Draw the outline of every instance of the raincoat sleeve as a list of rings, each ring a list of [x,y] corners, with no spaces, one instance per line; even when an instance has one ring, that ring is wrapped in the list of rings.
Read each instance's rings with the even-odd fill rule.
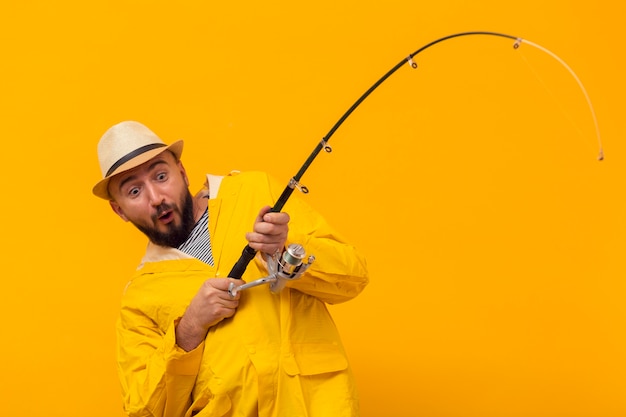
[[[122,387],[124,409],[130,417],[156,416],[163,417],[182,417],[191,404],[191,394],[199,368],[204,347],[204,342],[192,351],[186,352],[175,345],[175,320],[164,334],[147,315],[136,309],[123,306],[117,323],[118,349],[118,370]]]
[[[303,245],[308,255],[314,255],[316,259],[300,279],[292,281],[288,285],[292,288],[313,296],[329,304],[335,304],[347,301],[359,295],[369,282],[366,258],[354,246],[350,244],[331,227],[324,218],[302,199],[298,195],[293,195],[282,210],[290,215],[289,234],[286,244],[297,243]],[[269,178],[273,195],[280,195],[282,189],[275,181]]]

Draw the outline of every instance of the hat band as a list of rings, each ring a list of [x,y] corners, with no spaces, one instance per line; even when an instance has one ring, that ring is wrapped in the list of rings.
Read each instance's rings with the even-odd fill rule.
[[[159,143],[152,143],[154,144],[149,144],[141,147],[129,153],[121,158],[110,167],[105,176],[106,178],[113,173],[118,167],[141,154],[154,149],[167,146],[167,145]]]

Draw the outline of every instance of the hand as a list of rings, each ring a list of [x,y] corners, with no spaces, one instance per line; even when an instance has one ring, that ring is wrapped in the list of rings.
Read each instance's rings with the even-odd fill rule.
[[[235,313],[239,303],[240,294],[233,297],[229,294],[228,289],[231,282],[241,286],[242,281],[229,278],[213,278],[205,281],[190,303],[186,311],[176,327],[176,344],[186,351],[190,351],[199,345],[206,336],[208,329],[221,321],[225,318],[232,317]]]
[[[253,232],[246,233],[246,238],[250,247],[254,249],[271,255],[278,251],[283,251],[288,233],[288,223],[290,220],[289,214],[283,212],[275,213],[269,212],[270,207],[266,206],[261,209],[254,223]]]

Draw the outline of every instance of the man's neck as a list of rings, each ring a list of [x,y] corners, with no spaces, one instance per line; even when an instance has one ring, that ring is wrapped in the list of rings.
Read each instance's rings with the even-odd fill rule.
[[[193,198],[194,222],[198,222],[204,213],[207,207],[207,201],[209,197],[209,193],[208,184],[205,185]]]

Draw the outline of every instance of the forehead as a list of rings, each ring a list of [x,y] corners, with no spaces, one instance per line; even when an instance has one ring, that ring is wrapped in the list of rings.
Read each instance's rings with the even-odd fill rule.
[[[172,153],[166,151],[141,164],[131,169],[115,175],[110,179],[108,187],[110,192],[114,192],[125,183],[132,180],[148,174],[157,168],[163,168],[164,166],[168,166],[172,167],[176,165],[176,159]]]

